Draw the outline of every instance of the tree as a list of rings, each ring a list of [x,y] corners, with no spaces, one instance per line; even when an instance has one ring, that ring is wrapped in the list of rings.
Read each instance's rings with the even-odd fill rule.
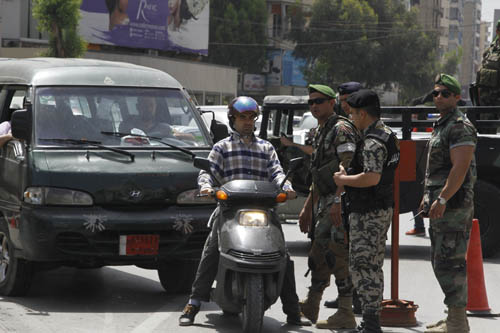
[[[210,1],[210,38],[209,53],[207,61],[214,63],[238,67],[244,72],[253,73],[260,72],[264,64],[266,53],[266,37],[267,5],[265,0],[218,0],[216,1]]]
[[[358,81],[369,87],[394,84],[399,85],[401,100],[406,101],[427,91],[432,84],[432,80],[439,68],[437,58],[438,34],[434,31],[426,31],[417,23],[417,14],[415,10],[407,11],[400,0],[317,0],[312,7],[309,20],[302,9],[295,10],[296,14],[292,21],[294,25],[290,38],[297,42],[295,55],[305,59],[309,65],[305,72],[307,80],[323,78],[321,81],[334,86],[346,81]]]
[[[86,50],[86,43],[78,33],[78,23],[80,19],[80,10],[81,0],[33,0],[33,15],[39,22],[38,30],[48,32],[50,36],[49,43],[49,50],[43,55],[55,57],[81,57]]]

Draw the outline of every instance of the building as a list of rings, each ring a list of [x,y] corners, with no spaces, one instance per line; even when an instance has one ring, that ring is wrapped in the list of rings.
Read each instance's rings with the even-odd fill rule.
[[[198,104],[221,104],[226,103],[236,96],[237,91],[238,73],[237,68],[210,64],[197,61],[184,60],[158,55],[161,53],[154,49],[126,47],[117,47],[110,45],[89,44],[89,51],[82,57],[116,61],[122,61],[155,68],[167,72],[176,78],[187,89]],[[45,48],[48,42],[48,34],[41,34],[37,29],[37,21],[31,16],[32,0],[0,0],[0,57],[13,57],[18,58],[35,57]],[[91,1],[89,6],[104,6],[104,1],[97,2]],[[193,56],[189,58],[195,59],[202,56]],[[109,16],[106,12],[105,17]]]
[[[290,31],[291,27],[291,19],[290,14],[292,10],[297,4],[297,0],[267,0],[267,37],[268,41],[266,55],[266,64],[260,73],[241,73],[238,91],[241,94],[249,95],[260,101],[266,95],[302,95],[307,94],[307,83],[304,79],[302,68],[306,63],[292,55],[296,43],[285,38]],[[300,4],[306,8],[312,6],[313,0],[301,0]]]
[[[482,55],[487,47],[488,47],[490,43],[489,39],[490,33],[489,29],[490,27],[490,23],[488,22],[483,21],[481,22],[480,33],[480,40],[479,45],[480,43],[480,49],[479,53]]]
[[[460,74],[460,82],[462,86],[462,94],[463,98],[468,98],[469,94],[468,90],[469,84],[475,81],[476,74],[481,64],[482,55],[481,50],[481,0],[465,0],[463,10],[462,45],[463,53]]]

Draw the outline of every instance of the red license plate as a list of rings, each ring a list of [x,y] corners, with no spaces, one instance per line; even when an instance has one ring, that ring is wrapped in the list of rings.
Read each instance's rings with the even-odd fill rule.
[[[134,256],[135,255],[158,255],[159,243],[159,235],[120,235],[120,243],[119,254],[122,255]]]

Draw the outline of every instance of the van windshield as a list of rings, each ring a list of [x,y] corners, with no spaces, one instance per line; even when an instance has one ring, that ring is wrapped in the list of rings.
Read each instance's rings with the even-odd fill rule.
[[[49,139],[59,139],[92,140],[106,145],[117,146],[155,146],[169,148],[157,141],[149,140],[143,136],[148,136],[160,138],[170,144],[180,146],[208,146],[208,141],[201,127],[200,119],[194,116],[195,109],[191,105],[181,91],[176,89],[153,89],[110,87],[41,87],[36,89],[34,107],[36,144],[46,146],[65,145],[64,141]],[[129,134],[114,136],[101,132]]]

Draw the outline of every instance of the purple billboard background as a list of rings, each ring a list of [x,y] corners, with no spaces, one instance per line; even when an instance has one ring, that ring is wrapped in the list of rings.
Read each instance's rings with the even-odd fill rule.
[[[80,23],[80,33],[88,42],[96,44],[104,44],[140,48],[146,48],[164,50],[175,50],[206,55],[208,54],[208,16],[205,12],[206,20],[192,19],[183,23],[182,27],[170,30],[166,23],[170,13],[169,0],[83,0],[80,8],[82,16]],[[111,7],[115,1],[117,6],[126,7],[126,13],[119,13],[120,16],[118,20],[108,10],[107,2]]]

